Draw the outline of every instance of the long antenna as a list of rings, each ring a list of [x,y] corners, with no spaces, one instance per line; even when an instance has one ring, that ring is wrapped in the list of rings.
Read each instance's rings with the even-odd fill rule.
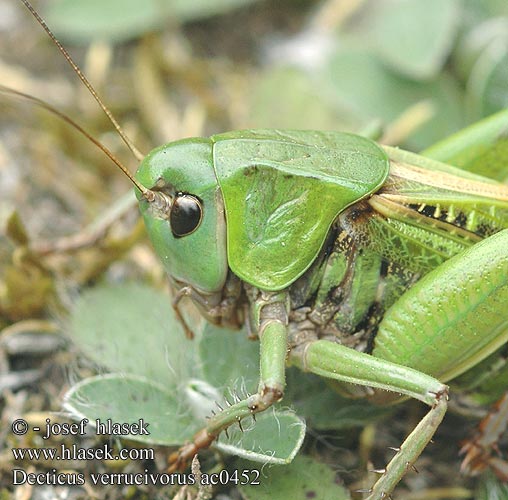
[[[27,100],[43,108],[57,116],[69,124],[81,133],[111,159],[130,180],[136,188],[140,190],[144,198],[150,201],[153,196],[153,192],[141,184],[110,150],[96,139],[71,118],[67,115],[42,100],[30,95],[0,84],[0,92],[16,96]]]
[[[123,131],[119,124],[110,111],[105,105],[89,81],[64,47],[55,36],[46,23],[37,12],[28,0],[20,0],[46,32],[57,47],[91,94],[95,99],[110,121],[124,142],[138,161],[142,160],[144,156],[136,147],[126,135]],[[49,110],[49,106],[45,108]]]

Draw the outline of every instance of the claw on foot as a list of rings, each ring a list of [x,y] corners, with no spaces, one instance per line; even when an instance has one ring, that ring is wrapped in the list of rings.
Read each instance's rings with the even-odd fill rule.
[[[204,428],[194,435],[192,442],[184,445],[177,451],[170,455],[168,461],[169,462],[168,473],[181,472],[185,470],[188,466],[189,461],[202,449],[208,448],[216,438],[216,436],[210,435]]]

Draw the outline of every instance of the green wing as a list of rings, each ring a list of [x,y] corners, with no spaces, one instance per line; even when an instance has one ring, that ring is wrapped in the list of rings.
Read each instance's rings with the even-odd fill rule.
[[[227,228],[228,262],[232,271],[245,281],[265,290],[279,290],[288,286],[306,271],[322,247],[331,224],[342,210],[372,193],[382,185],[388,174],[389,162],[385,152],[369,139],[343,133],[305,131],[247,130],[212,136],[214,167],[225,201]]]

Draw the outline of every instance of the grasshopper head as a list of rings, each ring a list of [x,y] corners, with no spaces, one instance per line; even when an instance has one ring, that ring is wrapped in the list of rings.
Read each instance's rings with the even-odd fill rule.
[[[211,293],[222,289],[226,279],[228,269],[226,247],[226,228],[223,199],[213,168],[212,145],[210,139],[184,139],[159,147],[148,154],[142,162],[136,174],[137,180],[152,191],[163,195],[154,202],[148,200],[137,190],[137,196],[140,202],[140,209],[151,241],[166,270],[172,278],[189,285],[201,292]]]

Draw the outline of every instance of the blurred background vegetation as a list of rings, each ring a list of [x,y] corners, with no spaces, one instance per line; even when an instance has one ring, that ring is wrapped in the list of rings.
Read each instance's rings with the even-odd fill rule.
[[[115,2],[63,0],[55,3],[48,12],[49,22],[66,41],[87,43],[101,39],[113,43],[123,43],[173,27],[158,39],[160,52],[151,52],[158,62],[160,73],[153,75],[164,82],[167,99],[174,98],[174,84],[190,93],[205,89],[215,96],[215,102],[200,100],[210,129],[257,127],[361,130],[377,119],[384,125],[398,128],[390,131],[389,141],[415,149],[427,146],[466,124],[503,108],[507,105],[508,58],[507,4],[502,0],[411,0],[356,0],[272,2],[250,0],[178,1],[151,0],[144,2],[141,11],[137,0],[119,0]],[[133,83],[144,78],[146,70],[138,66],[132,78]],[[171,80],[193,75],[197,83],[182,80],[176,85]],[[199,95],[193,97],[193,106],[197,105]],[[178,69],[180,73],[172,76],[170,72]],[[141,89],[143,96],[150,89]]]
[[[504,0],[116,0],[54,0],[34,4],[86,74],[137,146],[144,152],[171,140],[243,128],[292,128],[342,130],[370,134],[385,143],[419,151],[472,122],[508,106],[508,3]],[[73,380],[94,373],[60,334],[69,308],[81,291],[102,282],[142,281],[163,289],[166,279],[148,244],[127,192],[128,184],[103,155],[66,125],[43,111],[12,97],[0,96],[0,301],[0,377],[2,421],[0,467],[2,485],[7,486],[12,463],[7,449],[15,444],[6,424],[16,415],[27,415],[35,421],[60,408],[62,396]],[[136,165],[98,107],[49,40],[18,0],[0,0],[0,83],[48,101],[80,122],[134,170]],[[439,498],[492,498],[494,487],[486,480],[474,494],[475,483],[458,478],[455,443],[446,459],[449,463],[407,481],[415,491],[440,485],[458,488]],[[364,469],[352,457],[369,455],[354,436],[352,449],[339,459],[347,465],[346,482],[356,482]],[[401,423],[394,439],[383,438],[393,445],[411,424]],[[444,436],[455,439],[457,424],[453,419]],[[412,408],[404,412],[402,420],[416,418]]]

